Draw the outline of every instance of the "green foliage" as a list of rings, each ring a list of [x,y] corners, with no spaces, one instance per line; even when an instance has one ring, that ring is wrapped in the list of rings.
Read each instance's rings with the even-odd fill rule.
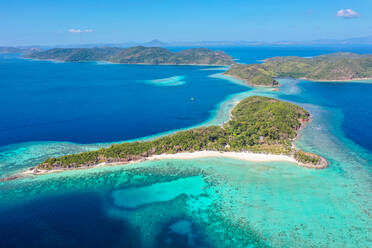
[[[107,48],[56,48],[44,51],[35,52],[30,54],[26,55],[26,57],[30,58],[46,60],[55,60],[67,62],[77,62],[98,61],[102,61],[120,52],[123,49],[119,48],[105,47]]]
[[[244,80],[249,84],[254,85],[271,86],[275,86],[275,78],[280,77],[305,78],[309,80],[350,80],[360,78],[372,78],[372,55],[360,55],[352,53],[335,53],[333,54],[317,56],[312,58],[304,58],[291,56],[283,57],[276,57],[266,60],[264,64],[238,65],[234,65],[225,73],[227,74]]]
[[[294,138],[296,134],[296,130],[300,128],[301,122],[307,120],[309,116],[308,112],[299,106],[286,102],[284,102],[270,98],[255,96],[246,99],[239,103],[232,111],[232,119],[225,125],[227,133],[232,137],[231,144],[232,147],[239,146],[250,146],[262,144],[275,145],[279,144],[284,145],[290,145],[290,140]]]
[[[248,65],[244,64],[235,64],[231,66],[229,70],[225,72],[225,74],[233,76],[246,81],[248,85],[261,86],[279,86],[279,83],[273,78],[275,75],[274,73],[268,70],[265,70],[261,65],[255,64]]]
[[[153,47],[135,46],[137,47],[125,48],[115,48],[111,47],[97,48],[57,48],[39,52],[35,52],[25,56],[29,58],[48,60],[55,60],[67,62],[105,61],[124,64],[175,64],[173,65],[184,64],[211,65],[229,65],[234,63],[233,58],[222,51],[215,51],[205,48],[196,48],[184,50],[177,52],[172,52],[165,48],[157,47]]]
[[[321,160],[319,156],[315,154],[303,152],[304,151],[296,151],[294,154],[295,159],[300,162],[306,164],[311,164],[315,165],[319,164],[320,160]]]
[[[120,53],[115,56],[108,58],[108,60],[115,63],[128,64],[160,64],[167,63],[168,59],[173,53],[166,48],[154,47],[148,47],[139,46],[123,49]]]
[[[86,152],[49,159],[40,164],[39,168],[47,169],[56,168],[70,168],[94,165],[103,162],[127,162],[147,157],[155,154],[199,151],[203,150],[226,151],[244,151],[263,152],[281,154],[289,154],[291,151],[291,141],[295,136],[297,131],[300,127],[302,122],[308,120],[309,114],[306,110],[293,104],[266,97],[254,96],[243,100],[233,109],[231,120],[222,126],[215,126],[198,128],[190,130],[178,132],[172,135],[159,138],[152,141],[138,142],[125,142],[121,144],[115,144],[107,148],[103,148],[97,151]]]

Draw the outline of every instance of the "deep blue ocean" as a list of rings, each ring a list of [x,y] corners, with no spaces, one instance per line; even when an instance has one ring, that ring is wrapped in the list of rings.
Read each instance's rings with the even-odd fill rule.
[[[129,166],[106,167],[62,173],[0,183],[0,247],[248,247],[371,247],[370,203],[372,156],[372,83],[331,83],[284,80],[280,92],[256,90],[212,75],[225,71],[221,67],[120,65],[97,63],[59,63],[21,59],[16,55],[0,55],[0,173],[30,167],[48,156],[67,154],[97,147],[82,144],[123,141],[203,124],[215,115],[220,103],[237,93],[262,94],[298,103],[313,113],[314,119],[303,132],[298,144],[303,149],[319,153],[330,161],[330,167],[324,170],[305,169],[289,163],[270,163],[258,164],[226,159],[185,160],[145,162]],[[263,59],[274,56],[293,55],[307,57],[339,51],[349,51],[361,53],[372,53],[372,47],[255,47],[235,48],[221,47],[241,63],[258,63]]]
[[[210,116],[210,111],[228,95],[246,90],[246,87],[208,76],[214,73],[223,72],[223,70],[202,70],[209,67],[187,66],[157,66],[135,65],[121,65],[86,63],[56,63],[41,61],[32,61],[7,56],[0,57],[0,110],[2,114],[2,120],[0,124],[0,146],[29,141],[66,141],[78,143],[91,143],[119,141],[132,139],[199,124],[207,120]],[[152,80],[164,79],[162,84]]]
[[[0,110],[2,114],[0,125],[0,146],[30,141],[65,141],[77,143],[101,143],[128,140],[200,124],[208,119],[215,106],[230,94],[246,91],[247,87],[210,77],[211,74],[224,72],[221,70],[204,70],[219,68],[192,66],[164,66],[120,65],[89,63],[58,63],[20,59],[15,55],[0,55]],[[319,88],[319,84],[304,84],[305,90],[310,91],[325,104],[340,107],[346,116],[343,128],[346,135],[354,141],[372,151],[371,133],[372,115],[371,85],[367,84],[347,84],[323,83]],[[347,51],[361,53],[371,53],[372,47],[296,47],[239,47],[213,48],[224,50],[242,63],[256,63],[268,57],[293,55],[306,57],[340,51]],[[167,84],[163,85],[150,81],[164,79],[165,82],[180,81],[185,84]]]
[[[341,111],[343,115],[342,130],[345,136],[372,152],[372,88],[372,83],[346,83],[324,82],[313,82],[301,81],[298,85],[301,94],[296,95],[282,96],[283,99],[309,104],[314,103],[324,107],[337,109]]]

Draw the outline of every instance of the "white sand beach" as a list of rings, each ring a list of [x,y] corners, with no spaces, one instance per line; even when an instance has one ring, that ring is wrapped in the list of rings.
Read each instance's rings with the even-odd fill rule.
[[[202,158],[215,157],[220,158],[222,157],[242,160],[256,162],[267,162],[280,161],[298,163],[293,157],[285,155],[266,154],[262,153],[242,152],[229,152],[207,151],[199,151],[195,152],[185,152],[173,154],[165,154],[155,155],[146,159],[149,160],[172,159],[191,159]]]
[[[197,151],[195,152],[184,152],[172,154],[165,154],[155,155],[148,157],[130,161],[126,162],[121,161],[108,163],[106,162],[100,163],[96,165],[76,168],[62,168],[49,170],[45,170],[32,168],[22,172],[12,177],[6,178],[6,180],[13,180],[19,177],[30,175],[40,175],[61,172],[71,170],[77,170],[100,167],[103,166],[114,166],[127,165],[140,162],[147,161],[151,161],[167,159],[186,159],[209,158],[227,158],[253,162],[290,162],[302,167],[317,169],[323,169],[328,166],[328,162],[324,158],[320,157],[322,162],[317,165],[309,164],[303,164],[298,161],[293,157],[289,155],[266,154],[264,153],[242,152],[230,152],[208,151]]]

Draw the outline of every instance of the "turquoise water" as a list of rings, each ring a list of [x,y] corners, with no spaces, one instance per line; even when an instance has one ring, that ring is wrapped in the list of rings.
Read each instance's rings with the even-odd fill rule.
[[[206,185],[201,176],[194,177],[182,178],[169,182],[158,183],[145,187],[138,187],[122,189],[113,191],[112,194],[113,201],[115,206],[126,208],[136,208],[143,205],[160,202],[165,202],[170,201],[174,199],[178,196],[182,194],[189,196],[197,196],[203,194],[203,189]]]
[[[372,199],[372,154],[368,147],[369,142],[359,138],[358,131],[368,127],[369,111],[360,111],[360,103],[367,109],[371,84],[342,84],[316,83],[283,79],[281,90],[275,93],[270,89],[256,89],[229,95],[212,109],[209,117],[204,120],[203,125],[215,125],[225,122],[228,118],[230,109],[241,99],[254,94],[270,96],[298,103],[312,113],[314,119],[302,132],[296,143],[297,147],[320,154],[329,160],[331,166],[324,170],[314,170],[302,168],[290,163],[255,163],[230,159],[212,158],[204,159],[148,161],[136,164],[71,171],[0,183],[0,236],[0,247],[51,247],[57,244],[61,247],[285,247],[372,247]],[[12,145],[4,149],[1,168],[9,172],[22,168],[47,156],[96,149],[102,145],[80,145],[71,143],[35,142],[17,146]],[[349,103],[357,99],[344,95],[352,89],[359,97],[359,102]],[[358,112],[358,118],[348,124],[346,118],[356,117],[349,112]],[[212,72],[211,77],[222,77]],[[371,132],[363,130],[367,137]]]
[[[145,82],[159,86],[180,86],[185,84],[186,82],[184,81],[185,77],[183,76],[174,76],[172,77],[160,79],[150,80]]]

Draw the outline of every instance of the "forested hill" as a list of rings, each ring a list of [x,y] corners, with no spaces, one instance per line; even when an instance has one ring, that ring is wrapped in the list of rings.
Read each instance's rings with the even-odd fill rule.
[[[173,52],[165,48],[157,47],[153,47],[135,46],[137,47],[125,48],[115,48],[111,47],[97,48],[55,48],[44,51],[31,53],[24,55],[24,57],[28,58],[44,60],[51,60],[67,62],[77,62],[100,61],[104,61],[123,64],[141,64],[160,65],[164,64],[175,65],[230,65],[234,63],[233,58],[224,52],[222,51],[216,51],[205,48],[195,48],[184,50],[177,52]]]
[[[361,55],[353,53],[339,53],[317,56],[309,58],[305,58],[293,56],[276,57],[265,60],[265,62],[261,64],[240,64],[232,65],[231,67],[225,74],[241,79],[245,80],[246,83],[252,85],[275,86],[280,85],[274,78],[289,77],[298,79],[300,78],[317,81],[335,81],[363,79],[368,79],[372,78],[372,55]]]

